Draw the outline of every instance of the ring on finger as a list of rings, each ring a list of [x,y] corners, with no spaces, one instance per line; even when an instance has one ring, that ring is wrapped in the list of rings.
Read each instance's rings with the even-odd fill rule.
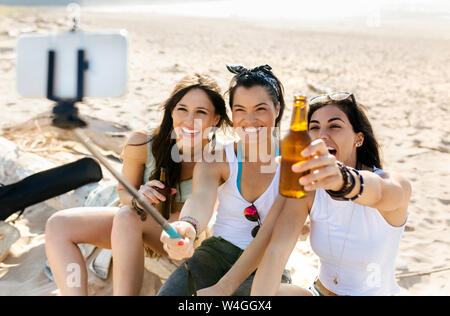
[[[163,247],[166,252],[169,253],[172,251],[172,250],[167,243],[163,245],[165,246]]]

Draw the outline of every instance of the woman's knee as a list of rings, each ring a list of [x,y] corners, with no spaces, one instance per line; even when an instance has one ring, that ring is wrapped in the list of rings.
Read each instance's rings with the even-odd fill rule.
[[[126,229],[131,229],[135,230],[137,229],[142,231],[142,227],[141,220],[137,213],[131,208],[128,206],[124,206],[126,207],[123,207],[118,211],[114,217],[113,226],[113,232],[117,232],[118,228],[120,230],[121,228]]]
[[[71,240],[72,238],[73,232],[77,230],[77,225],[76,220],[74,217],[74,212],[76,212],[76,209],[67,210],[59,211],[54,214],[47,220],[45,228],[45,234],[46,242],[50,242],[53,240],[59,240],[66,239]]]

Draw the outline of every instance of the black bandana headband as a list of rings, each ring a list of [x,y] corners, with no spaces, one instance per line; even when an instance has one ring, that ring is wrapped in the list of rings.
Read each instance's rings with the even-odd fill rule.
[[[280,95],[278,82],[275,79],[271,71],[273,69],[268,65],[264,65],[258,66],[252,69],[248,69],[242,66],[238,65],[227,65],[226,66],[229,71],[234,74],[238,77],[251,76],[258,76],[264,79],[273,89],[276,92],[278,99]]]

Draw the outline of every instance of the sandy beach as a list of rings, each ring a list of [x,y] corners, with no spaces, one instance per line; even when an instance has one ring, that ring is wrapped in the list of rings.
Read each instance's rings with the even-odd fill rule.
[[[312,86],[352,92],[361,103],[365,105],[382,149],[384,169],[400,172],[410,179],[413,189],[406,230],[401,241],[396,267],[398,274],[422,273],[400,278],[401,295],[450,295],[450,270],[428,273],[434,270],[450,268],[450,102],[448,97],[450,89],[450,23],[426,18],[416,23],[413,16],[406,16],[402,23],[387,19],[374,27],[358,19],[322,24],[318,22],[294,24],[246,20],[241,18],[205,18],[161,15],[153,13],[120,13],[82,12],[82,28],[90,31],[126,29],[129,34],[129,79],[128,94],[118,99],[87,99],[79,106],[82,113],[128,126],[131,130],[158,123],[162,116],[158,105],[168,96],[175,82],[187,73],[195,71],[207,72],[215,76],[225,92],[232,75],[224,68],[227,63],[251,67],[269,63],[284,85],[288,107],[282,125],[282,133],[286,132],[291,112],[289,106],[294,93],[301,92],[309,96],[317,95]],[[66,28],[64,8],[15,8],[0,6],[0,128],[24,122],[51,108],[50,101],[21,98],[17,93],[15,86],[15,42],[18,35],[29,32],[43,32]],[[24,218],[15,223],[23,237],[11,247],[11,253],[0,265],[0,295],[57,295],[56,287],[43,274],[45,255],[43,234],[46,220],[55,210],[44,203],[28,209]],[[315,279],[318,260],[312,251],[308,241],[298,243],[290,261],[295,284],[309,284]],[[160,282],[149,276],[147,285],[154,289]],[[94,294],[101,295],[110,292],[97,290]],[[153,290],[144,293],[152,295]]]

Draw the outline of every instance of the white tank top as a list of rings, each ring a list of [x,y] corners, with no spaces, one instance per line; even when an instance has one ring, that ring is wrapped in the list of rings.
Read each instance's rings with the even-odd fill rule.
[[[400,291],[395,278],[395,260],[398,252],[399,244],[406,222],[401,227],[394,227],[387,223],[378,210],[348,201],[340,201],[334,200],[322,189],[318,189],[316,193],[310,214],[311,226],[310,240],[312,249],[320,259],[319,268],[319,279],[327,289],[339,295],[362,296],[384,296],[396,294]],[[376,168],[375,173],[382,174],[382,170]],[[333,283],[337,276],[338,284]]]
[[[218,192],[219,205],[218,206],[213,236],[220,237],[232,243],[242,249],[246,249],[250,242],[254,239],[251,234],[252,229],[259,223],[250,221],[244,216],[244,210],[252,204],[243,198],[237,187],[238,162],[234,149],[234,142],[224,147],[226,153],[227,161],[229,162],[230,174],[226,182],[219,187]],[[253,204],[258,211],[262,223],[263,222],[276,198],[278,195],[280,169],[279,165],[270,185],[267,189]]]

